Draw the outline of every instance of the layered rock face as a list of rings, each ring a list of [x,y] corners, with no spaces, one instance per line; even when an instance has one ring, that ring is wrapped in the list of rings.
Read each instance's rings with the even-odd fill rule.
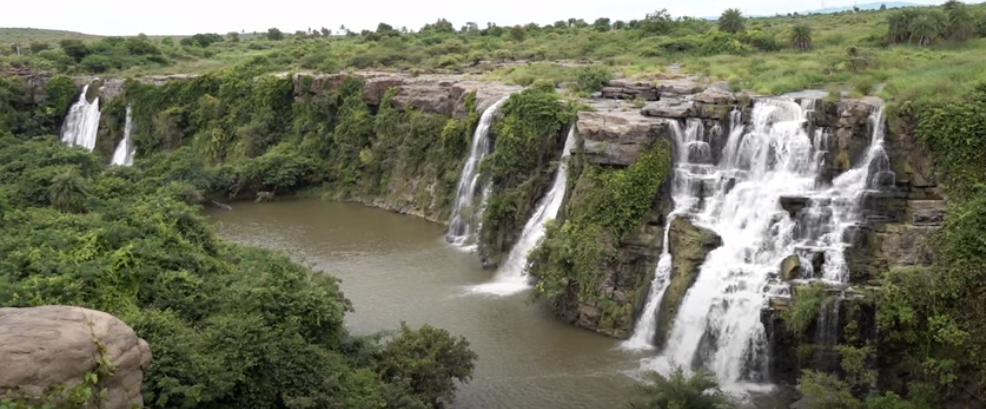
[[[295,86],[295,95],[299,97],[309,94],[318,95],[340,88],[347,78],[360,78],[364,83],[363,99],[366,104],[372,106],[379,106],[387,90],[393,87],[397,89],[397,93],[392,100],[393,106],[400,111],[412,107],[424,112],[462,118],[467,116],[465,97],[472,92],[476,92],[477,108],[481,112],[503,97],[523,88],[518,86],[509,86],[495,82],[480,82],[468,80],[460,76],[424,76],[414,77],[398,74],[367,72],[350,74],[330,74],[310,76],[297,73],[293,79]]]
[[[112,364],[112,375],[99,377],[98,387],[107,389],[106,395],[100,398],[99,407],[109,409],[129,409],[144,406],[140,392],[144,374],[151,361],[151,352],[147,343],[138,337],[131,328],[114,316],[103,312],[76,307],[60,306],[44,306],[31,308],[0,308],[0,396],[9,398],[42,396],[58,389],[67,390],[79,385],[87,373],[97,371],[102,361]],[[94,400],[100,395],[95,391]]]

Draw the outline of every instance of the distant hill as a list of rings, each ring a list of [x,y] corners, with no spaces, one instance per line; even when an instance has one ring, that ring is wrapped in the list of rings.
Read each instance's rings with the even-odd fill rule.
[[[862,10],[876,10],[880,9],[882,5],[885,5],[887,9],[895,8],[916,7],[928,6],[925,4],[921,4],[905,2],[874,2],[872,3],[859,4],[855,6]],[[853,10],[853,6],[846,6],[842,7],[830,7],[821,9],[798,12],[801,14],[827,14]]]
[[[860,4],[855,5],[861,10],[879,10],[883,4],[887,9],[911,7],[920,7],[929,6],[929,4],[924,4],[905,2],[894,1],[890,2],[876,2]],[[820,9],[800,11],[796,11],[800,14],[829,14],[852,10],[854,6],[843,6],[841,7],[829,7]],[[707,20],[717,20],[719,16],[703,17]],[[750,17],[771,17],[774,15],[751,15]],[[785,13],[777,13],[780,14],[787,14]],[[973,4],[974,2],[967,2]]]
[[[0,44],[13,44],[18,43],[25,47],[31,42],[47,42],[52,43],[60,41],[64,39],[78,39],[86,41],[102,38],[102,36],[91,35],[75,32],[58,30],[27,28],[0,28]]]

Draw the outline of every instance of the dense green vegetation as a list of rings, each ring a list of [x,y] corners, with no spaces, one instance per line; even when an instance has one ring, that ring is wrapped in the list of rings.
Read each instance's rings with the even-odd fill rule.
[[[495,148],[483,161],[484,176],[491,182],[491,190],[483,217],[483,228],[480,232],[479,249],[480,255],[491,264],[498,264],[501,257],[509,252],[534,208],[550,183],[553,168],[552,163],[557,160],[565,137],[562,131],[574,121],[575,107],[571,105],[565,107],[558,103],[553,84],[541,83],[511,96],[501,109],[503,118],[494,124]]]
[[[578,159],[569,170],[570,198],[562,210],[562,216],[547,228],[544,240],[529,256],[529,273],[538,280],[534,294],[536,298],[551,301],[570,295],[565,292],[575,287],[578,300],[596,300],[603,296],[595,290],[617,261],[618,250],[625,239],[639,228],[646,213],[651,210],[663,182],[671,172],[671,149],[668,141],[662,140],[657,142],[632,165],[623,169],[605,167]],[[633,304],[606,303],[601,313],[601,328],[612,328],[615,323],[632,317]]]
[[[719,387],[714,375],[706,372],[700,372],[690,375],[686,375],[682,367],[677,367],[667,376],[649,370],[643,373],[642,380],[635,385],[627,409],[732,409],[737,407]]]
[[[398,165],[414,176],[450,157],[447,166],[434,169],[445,179],[461,162],[476,115],[460,120],[385,107],[374,117],[360,98],[362,85],[353,79],[334,92],[305,96],[295,105],[291,80],[269,76],[258,79],[227,72],[157,87],[132,84],[125,95],[104,107],[104,119],[121,122],[123,107],[129,101],[144,125],[136,137],[144,159],[132,168],[106,167],[104,156],[65,146],[51,135],[78,91],[65,76],[49,81],[45,103],[36,105],[20,78],[3,78],[0,123],[0,284],[0,306],[77,305],[109,312],[129,323],[151,345],[155,358],[145,378],[143,394],[148,406],[167,408],[213,407],[218,408],[430,407],[437,397],[451,398],[456,381],[468,382],[476,358],[467,341],[430,326],[365,337],[347,332],[342,316],[352,309],[332,276],[303,267],[279,253],[219,241],[194,205],[213,193],[230,196],[261,189],[284,192],[325,184],[362,192],[380,188]],[[380,155],[379,162],[362,154],[360,148]],[[444,141],[430,137],[445,130]]]

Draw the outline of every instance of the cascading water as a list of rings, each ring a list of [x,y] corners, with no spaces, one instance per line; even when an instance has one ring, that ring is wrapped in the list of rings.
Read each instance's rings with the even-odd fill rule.
[[[91,104],[85,99],[89,86],[87,83],[83,88],[78,101],[72,105],[66,117],[62,127],[62,141],[70,146],[80,146],[91,151],[95,148],[96,140],[100,117],[99,104],[99,100],[97,96]]]
[[[573,125],[567,137],[552,186],[542,199],[538,207],[525,225],[520,238],[511,250],[506,261],[499,269],[493,282],[472,287],[472,292],[499,295],[511,295],[530,288],[529,280],[525,272],[527,264],[528,253],[538,244],[545,234],[547,222],[557,216],[566,192],[567,172],[567,159],[576,142],[576,129]]]
[[[686,131],[674,128],[678,154],[672,190],[675,207],[673,215],[687,215],[697,225],[713,230],[723,238],[723,245],[710,253],[682,303],[661,356],[643,360],[643,369],[667,370],[673,365],[710,368],[727,388],[764,381],[767,364],[765,331],[760,321],[760,312],[770,296],[788,296],[789,288],[777,275],[781,260],[792,254],[809,257],[805,252],[824,252],[822,272],[807,271],[808,277],[831,282],[844,282],[848,275],[844,256],[847,230],[861,222],[861,199],[868,189],[877,188],[889,171],[889,161],[884,151],[882,107],[871,114],[872,136],[869,149],[860,163],[828,184],[818,175],[824,168],[824,155],[818,154],[823,146],[827,148],[827,130],[806,131],[806,111],[811,105],[802,106],[790,100],[771,100],[757,101],[751,115],[751,124],[745,129],[739,125],[739,114],[734,113],[729,136],[718,159],[707,153],[714,143],[712,134],[706,139],[697,120],[690,120]],[[662,256],[648,304],[629,346],[647,345],[653,336],[659,300],[670,263],[670,255]],[[779,205],[784,197],[802,198],[808,204],[794,219]]]
[[[474,207],[475,202],[476,190],[480,175],[479,168],[483,159],[489,152],[489,137],[494,114],[502,103],[507,100],[508,96],[497,101],[483,112],[473,137],[470,154],[461,173],[456,193],[456,198],[449,230],[446,236],[446,240],[451,243],[460,246],[468,244],[472,236],[472,226],[480,220],[483,205],[487,196],[485,189],[481,194],[481,203],[478,208]]]
[[[126,112],[124,132],[124,136],[117,147],[112,158],[111,165],[132,166],[135,149],[131,137],[134,126],[132,119],[132,110],[130,104],[126,108]]]

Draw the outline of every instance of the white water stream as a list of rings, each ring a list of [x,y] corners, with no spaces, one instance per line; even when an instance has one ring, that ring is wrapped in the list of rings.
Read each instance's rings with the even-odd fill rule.
[[[531,287],[526,272],[528,254],[540,241],[544,237],[546,229],[546,223],[556,217],[561,206],[566,193],[567,171],[567,160],[576,142],[576,127],[572,126],[565,143],[552,186],[542,199],[538,207],[526,223],[520,238],[511,250],[505,263],[500,266],[493,282],[475,286],[471,288],[471,292],[498,295],[509,295],[524,291]]]
[[[86,96],[89,86],[88,84],[83,87],[78,101],[71,106],[63,124],[61,132],[61,138],[63,142],[70,146],[80,146],[91,151],[95,148],[100,117],[99,104],[99,97],[95,98],[90,104],[87,100]]]
[[[794,253],[802,257],[803,278],[843,283],[848,277],[844,254],[847,231],[861,221],[861,198],[890,168],[884,148],[882,108],[874,111],[870,119],[873,130],[870,145],[860,164],[827,183],[819,176],[825,167],[823,160],[828,141],[827,129],[806,130],[806,112],[812,104],[800,105],[790,100],[771,99],[756,102],[749,127],[741,127],[738,112],[733,115],[730,134],[717,160],[712,151],[720,146],[719,131],[706,134],[700,121],[692,118],[683,132],[679,126],[673,127],[678,151],[672,190],[675,208],[670,218],[686,214],[696,225],[713,230],[723,238],[723,246],[711,252],[702,266],[696,282],[687,293],[660,356],[643,360],[642,369],[666,371],[676,364],[687,368],[706,367],[729,389],[746,388],[766,381],[767,355],[764,329],[759,314],[770,296],[788,296],[789,288],[778,276],[781,260]],[[623,347],[637,349],[651,347],[654,335],[660,301],[667,284],[671,261],[666,245],[652,285],[650,298],[633,335]],[[781,198],[797,198],[808,204],[794,219],[781,206]],[[824,254],[823,272],[812,272],[810,257],[819,251]]]
[[[132,140],[132,133],[134,126],[132,119],[132,110],[130,104],[126,108],[126,112],[124,132],[124,136],[115,150],[111,163],[113,165],[128,166],[132,166],[134,157],[135,149]]]
[[[456,199],[450,224],[449,230],[446,236],[447,241],[458,246],[469,246],[473,240],[473,226],[479,227],[483,208],[487,196],[485,191],[481,192],[480,205],[476,206],[476,190],[480,176],[480,166],[483,159],[489,153],[490,143],[490,133],[494,114],[510,96],[506,96],[494,103],[484,111],[476,128],[471,145],[470,154],[461,173],[456,193]]]

